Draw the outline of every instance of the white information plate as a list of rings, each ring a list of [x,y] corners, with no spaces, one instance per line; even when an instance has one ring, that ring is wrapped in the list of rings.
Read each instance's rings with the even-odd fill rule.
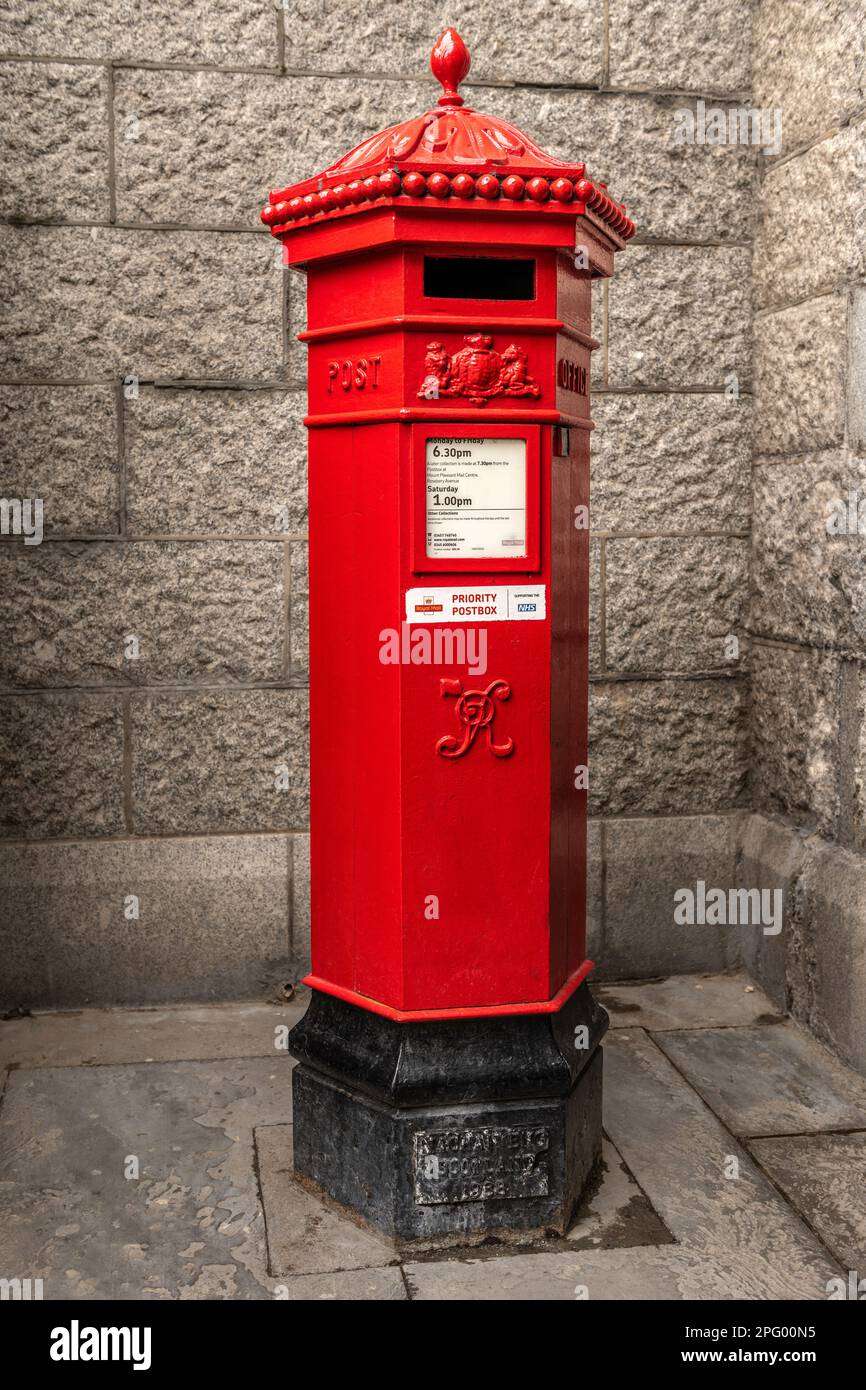
[[[418,588],[408,589],[406,595],[406,622],[415,624],[426,623],[511,621],[544,619],[546,615],[546,593],[544,585],[506,585],[465,583],[458,586]]]
[[[430,438],[426,442],[426,553],[429,558],[466,558],[523,557],[527,555],[526,520],[526,440],[521,438]]]

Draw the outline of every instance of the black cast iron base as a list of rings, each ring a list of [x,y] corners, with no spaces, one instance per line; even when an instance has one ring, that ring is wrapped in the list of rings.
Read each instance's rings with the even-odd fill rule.
[[[306,1015],[290,1034],[290,1049],[299,1062],[293,1073],[294,1168],[302,1182],[326,1195],[400,1243],[426,1244],[512,1233],[564,1234],[601,1151],[602,1039],[609,1020],[583,983],[558,1013],[401,1024],[314,990]]]

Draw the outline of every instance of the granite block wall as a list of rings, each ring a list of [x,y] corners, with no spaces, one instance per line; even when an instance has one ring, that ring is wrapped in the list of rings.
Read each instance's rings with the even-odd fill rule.
[[[840,332],[852,292],[820,269],[831,250],[825,236],[810,270],[801,254],[764,253],[753,377],[752,245],[759,150],[749,141],[680,139],[686,117],[743,110],[751,90],[751,6],[739,0],[462,0],[447,7],[259,0],[169,5],[163,0],[0,0],[0,255],[7,316],[0,356],[0,496],[44,499],[44,542],[0,537],[3,584],[0,707],[5,773],[0,791],[5,1007],[262,995],[300,974],[308,948],[304,410],[303,285],[283,269],[257,215],[267,189],[323,166],[365,135],[431,104],[428,51],[446,22],[458,25],[474,54],[468,94],[478,107],[512,118],[555,154],[579,157],[627,203],[639,233],[595,303],[600,348],[594,363],[591,945],[609,978],[724,967],[737,957],[732,934],[709,929],[686,936],[672,924],[672,892],[699,879],[734,883],[739,829],[749,801],[749,635],[752,385],[775,376],[755,476],[825,466],[840,448]],[[807,295],[823,338],[821,400],[805,404],[778,363],[799,350],[783,319]],[[797,203],[799,166],[786,158],[764,174],[766,219]],[[856,197],[856,145],[847,126],[836,135],[846,196]],[[853,273],[854,213],[826,232]],[[780,88],[814,79],[784,68],[787,39],[768,37]],[[844,82],[803,143],[851,109]],[[813,621],[840,608],[839,588],[827,574]],[[761,644],[764,679],[779,692],[778,646]],[[801,714],[820,747],[821,722],[806,708]],[[816,798],[827,779],[815,765]]]
[[[784,928],[776,937],[760,940],[743,933],[743,958],[774,998],[860,1069],[866,1071],[866,800],[866,411],[866,23],[863,0],[759,0],[755,14],[754,87],[756,104],[782,107],[786,132],[783,151],[761,158],[753,269],[755,313],[755,444],[753,464],[752,592],[749,623],[753,645],[750,759],[755,810],[743,838],[740,877],[784,893]]]

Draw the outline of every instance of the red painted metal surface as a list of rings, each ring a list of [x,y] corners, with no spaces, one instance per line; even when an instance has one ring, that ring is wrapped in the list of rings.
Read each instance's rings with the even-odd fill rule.
[[[609,197],[606,185],[585,178],[585,164],[564,162],[547,153],[510,122],[467,108],[457,88],[471,67],[468,50],[456,30],[448,28],[432,51],[431,68],[444,89],[435,108],[368,138],[321,173],[298,184],[273,190],[261,218],[277,236],[298,222],[309,223],[353,214],[365,206],[435,200],[480,205],[496,203],[512,210],[527,205],[553,213],[576,201],[625,241],[634,235],[634,225],[623,206]]]
[[[312,920],[313,987],[399,1020],[556,1010],[585,976],[586,789],[574,777],[587,758],[588,531],[577,522],[589,498],[590,278],[612,273],[614,256],[634,229],[621,208],[583,179],[583,166],[554,161],[515,128],[467,109],[457,89],[469,63],[460,37],[449,30],[436,47],[432,66],[445,91],[434,111],[366,141],[320,177],[274,195],[264,218],[284,243],[287,263],[307,269],[309,426]],[[427,513],[428,442],[516,441],[526,523],[502,555],[430,554]],[[485,631],[485,669],[453,646],[431,662],[411,645],[419,632]],[[513,261],[531,261],[531,289],[509,298],[508,275]],[[437,618],[443,597],[474,619]],[[396,634],[399,659],[383,659],[385,634]],[[435,292],[425,278],[425,256],[439,261]],[[430,619],[405,626],[408,602]],[[576,241],[587,258],[575,265]],[[477,294],[482,270],[489,289]]]
[[[334,984],[330,981],[312,974],[307,976],[303,982],[309,986],[398,1022],[416,1022],[442,1020],[450,1018],[549,1014],[558,1012],[567,1000],[591,972],[594,962],[586,960],[553,997],[542,1001],[522,1002],[513,1004],[478,1008],[469,1010],[461,1008],[445,1009],[424,1009],[409,1011],[398,1009]]]

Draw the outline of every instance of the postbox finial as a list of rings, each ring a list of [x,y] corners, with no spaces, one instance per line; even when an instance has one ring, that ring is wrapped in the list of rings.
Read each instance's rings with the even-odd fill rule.
[[[448,27],[432,50],[430,64],[434,75],[443,87],[443,92],[439,99],[439,106],[459,106],[463,104],[463,99],[457,90],[461,81],[465,78],[470,68],[471,59],[469,51],[456,29]]]

